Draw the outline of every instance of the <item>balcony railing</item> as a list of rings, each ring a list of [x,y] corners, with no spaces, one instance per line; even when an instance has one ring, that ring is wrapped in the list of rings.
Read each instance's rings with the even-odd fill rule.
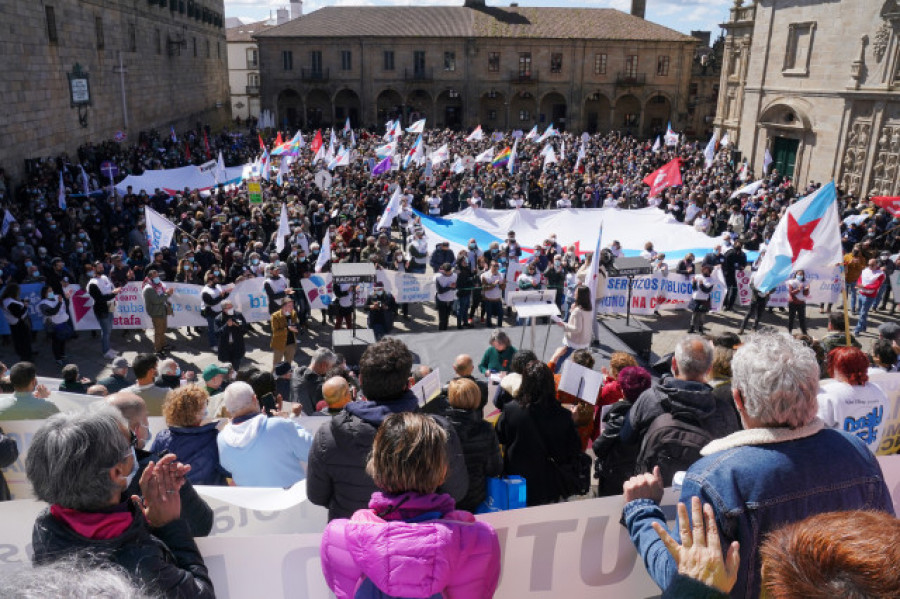
[[[305,81],[329,81],[330,69],[319,69],[301,68],[301,79]]]
[[[636,86],[646,85],[646,74],[634,74],[623,72],[618,72],[616,79],[616,85]]]
[[[433,68],[414,69],[405,69],[404,77],[406,81],[433,81]]]
[[[536,83],[538,82],[538,75],[537,71],[524,72],[516,71],[511,71],[509,74],[509,80],[513,83],[525,84]]]
[[[250,85],[246,86],[246,95],[251,96],[258,96],[260,92],[260,86],[258,85]]]

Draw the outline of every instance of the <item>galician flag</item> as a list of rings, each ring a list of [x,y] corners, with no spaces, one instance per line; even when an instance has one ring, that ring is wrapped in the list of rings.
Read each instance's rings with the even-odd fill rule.
[[[352,131],[351,124],[349,116],[346,119],[343,131],[343,134],[346,135],[350,133]]]
[[[416,133],[420,134],[424,132],[424,130],[426,119],[422,119],[417,121],[410,126],[410,127],[405,130],[410,133]]]
[[[389,229],[393,220],[400,213],[401,191],[400,185],[397,185],[395,190],[376,226],[376,230],[385,229]]]
[[[411,162],[419,160],[424,154],[424,147],[421,133],[419,134],[414,144],[408,151],[403,160],[403,168],[406,169]]]
[[[665,145],[669,147],[673,146],[677,146],[679,140],[679,136],[672,128],[671,122],[669,120],[666,132],[664,138]]]
[[[315,266],[315,272],[321,272],[325,265],[331,258],[331,238],[330,233],[326,232],[323,239],[318,257]]]
[[[148,243],[151,255],[170,245],[176,228],[174,224],[154,210],[148,206],[145,206],[145,220],[148,238]]]
[[[765,151],[763,165],[763,173],[764,175],[768,174],[769,167],[774,161],[768,148]]]
[[[432,153],[431,153],[429,157],[432,164],[436,166],[440,164],[445,161],[449,160],[450,156],[448,144],[443,144],[443,145]]]
[[[492,147],[479,154],[475,158],[475,163],[480,163],[489,162],[493,161],[494,151],[493,147]]]
[[[773,290],[790,277],[794,271],[842,263],[842,252],[836,190],[833,181],[789,207],[777,226],[753,280],[754,284],[763,294]]]
[[[66,210],[67,206],[66,199],[66,192],[64,184],[63,179],[62,171],[60,171],[59,176],[58,202],[60,210]]]
[[[534,140],[538,138],[538,128],[536,124],[525,136],[525,140]]]
[[[659,152],[662,146],[660,136],[657,136],[657,137],[651,149],[654,153]]]
[[[716,154],[717,134],[718,133],[714,132],[707,145],[704,151],[705,164],[705,168],[708,169],[712,167],[714,163]]]
[[[279,254],[284,250],[285,244],[285,237],[290,235],[291,231],[289,225],[286,204],[282,203],[279,221],[279,225],[276,240],[276,249]]]
[[[321,130],[317,130],[313,140],[310,147],[310,150],[315,156],[323,146],[323,140]]]
[[[554,128],[552,122],[544,132],[537,140],[538,143],[542,143],[552,136],[558,136],[559,132]]]
[[[384,158],[389,157],[395,154],[397,150],[398,142],[395,140],[386,144],[379,146],[375,148],[375,153],[378,158]]]
[[[579,149],[577,156],[576,163],[573,169],[573,172],[578,172],[582,162],[586,157],[586,149],[584,141]]]
[[[477,141],[481,141],[484,137],[481,125],[478,125],[467,137],[465,140],[467,142]]]

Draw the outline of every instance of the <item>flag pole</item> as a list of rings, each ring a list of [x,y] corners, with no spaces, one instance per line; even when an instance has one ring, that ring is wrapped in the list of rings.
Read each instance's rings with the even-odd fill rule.
[[[845,333],[845,342],[847,347],[851,347],[851,338],[848,308],[848,297],[845,278],[844,265],[840,264],[840,276],[842,292],[843,310]]]

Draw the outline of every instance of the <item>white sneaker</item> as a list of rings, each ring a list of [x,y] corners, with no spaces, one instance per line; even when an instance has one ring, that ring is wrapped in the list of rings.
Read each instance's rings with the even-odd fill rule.
[[[108,359],[113,359],[117,357],[119,353],[114,350],[110,349],[109,351],[104,354],[104,357]]]

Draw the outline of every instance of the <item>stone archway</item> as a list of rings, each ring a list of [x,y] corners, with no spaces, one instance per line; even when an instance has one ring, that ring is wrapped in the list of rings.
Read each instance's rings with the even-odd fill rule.
[[[566,130],[568,108],[566,99],[563,95],[557,92],[551,92],[544,95],[540,104],[540,117],[543,125],[548,125],[553,124],[556,129],[562,131]]]
[[[478,111],[479,124],[488,129],[499,130],[504,131],[508,130],[506,98],[502,93],[491,90],[482,95],[479,101],[479,113]]]
[[[453,130],[460,130],[463,125],[464,106],[460,92],[456,89],[452,89],[443,90],[437,97],[435,107],[435,118],[436,126],[440,128],[449,128]]]
[[[523,91],[514,95],[510,102],[510,114],[508,126],[513,129],[522,129],[526,131],[530,129],[536,124],[538,119],[537,108],[537,103],[532,93],[527,91]]]
[[[642,111],[639,99],[633,95],[627,94],[617,99],[615,106],[612,128],[632,133],[636,132],[640,124]]]
[[[647,100],[645,107],[644,120],[644,135],[649,138],[666,133],[667,124],[671,121],[672,115],[672,105],[670,99],[664,94],[658,92]]]
[[[346,88],[339,91],[335,96],[333,102],[334,106],[335,126],[342,126],[349,116],[351,127],[358,128],[361,124],[361,113],[360,109],[361,103],[359,96],[355,91]]]
[[[285,89],[278,94],[276,102],[277,120],[277,125],[286,127],[288,130],[299,129],[302,124],[303,106],[302,99],[298,93],[291,89]]]
[[[306,119],[308,128],[318,128],[333,125],[332,118],[332,105],[331,100],[327,92],[321,89],[314,89],[308,92],[306,102]]]
[[[394,120],[401,117],[403,112],[403,98],[398,92],[392,89],[385,89],[379,93],[376,99],[376,117],[380,125],[390,120]]]
[[[409,93],[407,97],[406,108],[407,123],[410,124],[423,118],[433,120],[432,110],[434,105],[431,94],[424,90],[420,89],[416,89]]]
[[[611,109],[611,104],[609,98],[598,92],[589,96],[585,101],[584,116],[585,129],[591,134],[599,132],[607,132],[612,128],[610,123]]]

